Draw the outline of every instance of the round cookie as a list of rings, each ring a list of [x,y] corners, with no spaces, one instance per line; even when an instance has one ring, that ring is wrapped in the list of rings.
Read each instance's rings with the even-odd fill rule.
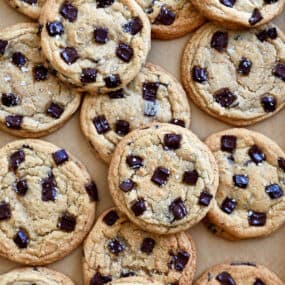
[[[140,229],[130,221],[127,218],[124,214],[114,208],[112,208],[102,214],[98,219],[94,227],[87,238],[84,245],[83,269],[84,285],[97,285],[114,281],[114,284],[125,284],[123,280],[129,280],[124,277],[139,277],[150,278],[164,284],[178,284],[182,285],[191,284],[196,268],[196,250],[193,242],[189,235],[183,232],[176,234],[165,236],[152,234]],[[119,278],[124,278],[122,281],[115,281]]]
[[[64,150],[50,143],[39,140],[28,139],[11,142],[0,149],[0,249],[0,255],[13,261],[31,265],[42,265],[51,263],[60,259],[67,255],[80,244],[92,226],[95,216],[95,203],[98,199],[96,186],[83,165]]]
[[[211,267],[204,272],[201,276],[193,285],[270,285],[285,285],[274,272],[269,271],[266,267],[252,263],[246,262],[234,262],[231,264],[221,264]]]
[[[148,18],[137,3],[132,0],[86,0],[73,0],[69,1],[61,0],[48,0],[43,8],[40,21],[43,25],[42,34],[42,47],[44,55],[53,67],[58,73],[59,78],[66,82],[71,83],[79,89],[93,93],[105,93],[122,88],[128,84],[138,73],[145,62],[151,45],[150,24]]]
[[[284,192],[285,188],[284,184],[285,174],[285,154],[277,144],[270,139],[259,133],[243,129],[231,129],[210,135],[206,140],[206,143],[212,151],[215,157],[219,167],[219,185],[215,199],[213,199],[213,205],[208,214],[209,221],[234,238],[241,239],[258,237],[268,235],[284,224],[285,220],[285,203]],[[222,234],[223,238],[228,236]]]
[[[8,3],[19,12],[35,20],[36,20],[39,18],[41,11],[42,8],[46,0],[7,0]]]
[[[160,39],[172,39],[176,38],[181,37],[186,34],[191,32],[200,26],[205,22],[205,18],[194,7],[190,1],[184,0],[174,1],[176,0],[164,0],[160,1],[144,0],[136,0],[137,2],[142,8],[147,15],[152,25],[152,37]]]
[[[23,268],[15,269],[6,273],[0,275],[0,285],[22,285],[26,284],[41,285],[74,285],[71,279],[63,274],[50,269],[34,267],[35,268]]]
[[[198,0],[192,0],[193,5],[207,17],[213,21],[215,21],[224,26],[228,28],[257,27],[269,22],[281,13],[284,6],[285,0],[260,0],[256,1],[246,0],[206,0],[202,1]]]
[[[61,127],[73,114],[78,109],[81,99],[81,95],[77,92],[67,87],[58,80],[54,74],[43,65],[44,60],[41,55],[40,48],[39,25],[31,23],[13,25],[0,31],[0,128],[6,132],[23,137],[38,137],[46,135]]]
[[[148,278],[140,277],[128,277],[126,278],[121,278],[114,281],[109,282],[108,284],[111,285],[118,285],[116,284],[125,285],[147,285],[152,284],[157,285],[161,285],[164,283],[160,283],[156,281],[152,280]]]
[[[130,220],[140,227],[150,232],[161,234],[175,233],[187,229],[200,221],[207,213],[210,208],[212,199],[216,192],[218,184],[218,171],[216,163],[212,154],[206,145],[201,142],[190,130],[172,124],[153,124],[153,125],[136,130],[127,135],[117,146],[110,165],[108,179],[111,194],[115,203],[120,210],[127,215]]]
[[[283,34],[276,26],[272,25],[264,26],[259,29],[255,29],[238,31],[227,30],[209,23],[205,25],[197,31],[187,44],[183,54],[181,71],[183,84],[194,103],[204,111],[213,116],[232,125],[243,126],[252,124],[265,119],[275,114],[283,108],[285,103],[285,38]]]
[[[188,128],[190,124],[190,109],[186,94],[181,85],[174,77],[158,66],[148,63],[127,87],[116,92],[108,93],[108,96],[104,95],[96,96],[86,95],[81,108],[81,128],[84,134],[99,155],[105,162],[109,163],[116,146],[123,137],[131,131],[145,125],[155,121],[178,124]]]

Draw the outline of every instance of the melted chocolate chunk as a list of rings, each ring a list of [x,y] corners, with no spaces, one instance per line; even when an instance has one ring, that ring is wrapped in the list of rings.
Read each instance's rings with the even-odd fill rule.
[[[186,124],[185,125],[185,121],[178,119],[171,119],[171,121],[169,123],[180,126],[185,128]]]
[[[112,5],[115,1],[116,0],[96,0],[97,6],[97,8],[105,8]]]
[[[164,6],[162,6],[160,12],[156,18],[155,21],[156,24],[168,25],[172,25],[175,20],[176,16],[176,14],[172,11]]]
[[[25,161],[25,154],[23,150],[21,150],[14,152],[10,157],[9,165],[10,169],[15,172],[18,168],[21,163]]]
[[[142,158],[138,156],[129,155],[128,157],[127,155],[126,161],[130,168],[135,169],[140,169],[138,168],[143,167],[143,158]]]
[[[285,81],[285,64],[283,63],[279,63],[274,67],[273,71],[273,75],[274,75],[284,81]]]
[[[56,119],[60,118],[62,114],[64,111],[64,109],[60,106],[57,104],[52,102],[48,108],[47,110],[47,114],[52,117]]]
[[[55,201],[56,199],[57,194],[56,187],[57,186],[56,183],[53,173],[50,173],[47,178],[44,178],[41,183],[42,189],[42,197],[41,195],[42,201],[48,202],[46,201]]]
[[[276,106],[277,104],[276,100],[274,96],[265,96],[261,98],[261,104],[263,107],[264,111],[268,113],[270,112],[274,112],[276,110]]]
[[[221,206],[222,211],[228,214],[231,214],[235,209],[237,205],[237,204],[236,200],[232,199],[231,199],[227,197],[223,202]]]
[[[103,134],[107,132],[111,129],[107,120],[105,116],[106,115],[100,115],[98,116],[93,119],[93,123],[96,129],[98,134]]]
[[[6,220],[11,218],[11,212],[10,205],[9,203],[1,202],[0,205],[0,221]]]
[[[99,27],[94,30],[94,36],[95,42],[101,44],[105,44],[108,40],[109,39],[108,36],[109,31],[108,28]]]
[[[217,282],[218,280],[221,285],[236,285],[235,281],[234,280],[231,275],[227,272],[223,272],[219,274],[218,274],[216,278]]]
[[[264,226],[266,223],[266,217],[267,219],[266,213],[250,211],[248,213],[248,219],[249,225],[259,227]]]
[[[240,61],[238,69],[238,73],[240,73],[240,74],[245,76],[249,75],[250,71],[251,71],[252,63],[249,59],[243,57]]]
[[[89,182],[91,183],[85,185],[85,189],[89,196],[92,201],[99,201],[99,199],[97,187],[94,181]]]
[[[146,205],[144,199],[140,198],[139,199],[135,201],[131,207],[131,209],[135,215],[136,216],[141,216],[146,210]]]
[[[60,165],[67,161],[68,161],[69,157],[67,153],[64,149],[62,149],[57,151],[52,154],[54,160],[57,165]]]
[[[155,245],[155,240],[151,238],[144,238],[143,242],[142,242],[140,250],[145,253],[149,255],[152,253]]]
[[[177,198],[173,201],[172,202],[169,207],[170,213],[171,211],[174,217],[174,220],[180,220],[184,218],[187,214],[187,211],[184,203],[180,197],[178,198]]]
[[[14,237],[13,240],[18,247],[18,248],[23,249],[23,248],[27,248],[30,241],[29,242],[28,234],[22,229],[20,229]]]
[[[55,22],[50,22],[46,24],[46,28],[48,32],[49,36],[53,36],[52,37],[59,35],[62,35],[64,32],[64,28],[61,22],[57,21],[53,21]]]
[[[48,77],[48,70],[45,66],[41,65],[38,65],[34,67],[33,72],[34,79],[37,81],[43,81],[47,79]]]
[[[79,58],[79,56],[76,49],[72,47],[66,47],[60,54],[61,58],[65,61],[64,62],[70,65],[76,62]]]
[[[74,216],[67,213],[65,213],[59,218],[58,227],[63,231],[67,232],[71,232],[75,230],[76,224],[76,218]]]
[[[213,198],[213,195],[205,191],[204,191],[200,194],[199,201],[199,205],[206,206],[208,206]]]
[[[158,167],[154,172],[151,179],[152,182],[160,186],[165,185],[167,183],[170,173],[171,172],[167,169],[163,167]]]
[[[277,199],[285,195],[284,194],[284,193],[281,187],[277,184],[270,184],[265,187],[265,191],[271,199]]]
[[[8,128],[17,129],[21,129],[21,125],[23,120],[23,116],[19,115],[8,115],[8,117],[7,115],[5,119],[5,123],[7,127]]]
[[[220,3],[227,7],[228,7],[232,8],[235,4],[236,0],[220,0]]]
[[[90,281],[90,285],[102,285],[110,282],[111,280],[112,282],[112,277],[110,276],[105,276],[101,275],[98,271],[92,278]],[[98,8],[98,3],[97,6]]]
[[[257,145],[254,145],[249,149],[248,154],[252,160],[253,161],[257,164],[258,164],[266,160],[266,156],[265,155],[262,151]]]
[[[65,1],[67,2],[64,2],[62,6],[61,5],[60,13],[62,16],[70,22],[74,22],[77,18],[78,11],[69,1]]]
[[[235,151],[237,143],[237,139],[236,136],[229,135],[225,135],[221,137],[221,150],[226,152],[233,153]]]
[[[109,211],[104,217],[103,220],[105,223],[106,224],[109,226],[110,226],[114,225],[119,218],[119,217],[116,211],[114,210]]]
[[[159,83],[157,82],[147,82],[143,83],[143,89],[142,87],[143,92],[143,96],[144,100],[150,101],[154,102],[156,100],[157,92],[159,87]]]
[[[124,136],[129,133],[129,122],[128,122],[124,120],[117,120],[116,122],[115,131],[118,135],[123,136]]]
[[[18,105],[20,100],[19,101],[19,97],[12,93],[3,93],[1,99],[2,104],[5,106],[9,107],[13,106],[17,106]]]
[[[108,245],[109,251],[116,255],[117,256],[124,250],[124,246],[118,239],[114,239],[112,240],[108,243]]]
[[[141,31],[143,27],[143,24],[140,18],[139,17],[135,17],[130,20],[124,25],[123,26],[123,30],[126,32],[132,34],[130,35],[135,35]]]
[[[105,77],[104,80],[105,84],[107,88],[115,88],[121,85],[121,83],[122,83],[119,75],[117,74],[112,74],[112,75]]]
[[[266,285],[261,279],[257,278],[254,283],[253,285]]]
[[[215,101],[221,105],[222,107],[227,108],[231,107],[232,104],[237,100],[237,96],[232,93],[228,88],[224,88],[219,90],[214,94]]]
[[[134,188],[135,184],[131,179],[125,179],[127,180],[123,180],[120,184],[119,187],[122,191],[127,193],[128,192],[132,190]]]
[[[214,33],[211,40],[211,47],[217,50],[217,51],[222,52],[227,48],[228,44],[228,32],[218,31]]]
[[[92,83],[96,81],[97,70],[93,68],[85,68],[83,69],[82,70],[81,77],[80,79],[82,83]]]
[[[252,13],[251,17],[249,19],[249,23],[250,25],[254,25],[261,21],[263,18],[263,17],[259,9],[255,8]]]
[[[192,70],[192,79],[196,82],[201,83],[207,81],[208,81],[208,77],[207,70],[204,68],[202,68],[198,66],[194,66]]]
[[[181,144],[182,136],[177,134],[170,133],[165,135],[164,136],[164,148],[170,150],[175,150],[180,148]]]
[[[195,170],[191,170],[193,171],[185,171],[183,175],[183,181],[185,184],[192,185],[196,185],[197,181],[199,177],[199,175],[197,171]]]
[[[8,41],[4,40],[0,40],[0,55],[4,55],[7,45],[8,45]]]
[[[172,257],[169,266],[171,269],[175,269],[177,271],[182,272],[187,264],[190,258],[190,254],[186,252],[181,250],[182,251],[178,251],[177,254],[172,254],[171,252]]]
[[[249,181],[249,180],[248,176],[244,175],[234,175],[233,178],[234,185],[240,188],[244,188],[243,189],[247,188]]]
[[[27,60],[25,56],[20,52],[15,52],[14,54],[13,52],[12,59],[12,63],[17,66],[20,67],[24,66],[26,64]]]
[[[106,94],[108,95],[110,99],[118,99],[123,98],[125,97],[124,92],[124,90],[122,89],[118,89],[120,90],[113,91]]]
[[[280,157],[278,160],[278,165],[285,173],[285,159]]]
[[[27,181],[26,179],[21,179],[17,181],[16,180],[15,187],[15,191],[18,195],[22,196],[26,196],[24,195],[26,194],[28,190],[28,186]]]
[[[127,44],[120,42],[116,50],[116,54],[118,58],[119,58],[123,61],[127,63],[130,62],[133,57],[134,53],[133,48]]]

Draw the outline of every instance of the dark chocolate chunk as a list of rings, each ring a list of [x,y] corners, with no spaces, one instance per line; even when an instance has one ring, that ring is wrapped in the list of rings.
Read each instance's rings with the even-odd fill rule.
[[[252,13],[251,17],[249,19],[249,23],[250,25],[254,25],[261,21],[263,18],[263,17],[259,9],[255,8]]]
[[[98,134],[103,134],[109,131],[110,129],[109,123],[108,122],[105,116],[106,115],[100,115],[98,116],[93,119],[93,123],[96,129]]]
[[[18,105],[20,100],[19,101],[19,97],[12,93],[3,93],[1,99],[2,104],[5,106],[9,107],[13,106],[17,106]]]
[[[11,218],[11,213],[10,204],[5,202],[1,202],[0,205],[0,221],[6,220]]]
[[[171,252],[172,257],[169,266],[171,269],[175,269],[177,271],[182,272],[186,266],[190,258],[190,254],[184,251],[181,250],[176,253],[178,254],[172,254]]]
[[[60,118],[61,116],[64,111],[64,109],[60,106],[57,104],[53,102],[52,102],[48,108],[47,110],[47,114],[52,117],[56,119]]]
[[[153,102],[156,101],[157,92],[159,87],[159,83],[157,82],[146,82],[144,83],[143,84],[143,96],[144,100],[151,101]]]
[[[232,8],[235,4],[236,0],[220,0],[220,3],[227,7],[228,7]]]
[[[24,66],[26,64],[27,60],[25,56],[20,52],[15,52],[14,54],[13,52],[12,59],[12,63],[17,66],[20,67]]]
[[[128,271],[126,272],[121,272],[120,277],[122,278],[136,276],[136,273],[132,271]]]
[[[121,42],[118,46],[116,50],[116,54],[118,58],[119,58],[123,61],[127,63],[133,58],[134,52],[132,47],[125,43]]]
[[[68,161],[69,158],[67,152],[63,149],[57,151],[52,154],[54,160],[57,165],[60,165],[67,161]]]
[[[266,29],[264,30],[262,30],[256,34],[257,38],[262,42],[266,41],[268,38],[268,33]]]
[[[38,1],[39,0],[20,0],[30,5],[35,5]]]
[[[221,285],[236,285],[235,281],[234,280],[231,275],[227,272],[223,272],[219,274],[218,274],[216,278],[217,282],[218,280]]]
[[[27,181],[26,179],[21,179],[17,181],[16,180],[15,187],[15,191],[18,195],[22,196],[26,196],[24,195],[26,194],[28,190],[28,186]]]
[[[151,181],[160,186],[165,185],[167,183],[170,173],[171,172],[167,169],[163,167],[157,167],[152,176]]]
[[[112,74],[104,78],[104,81],[107,88],[115,88],[121,85],[121,83],[122,83],[119,75],[117,74]]]
[[[247,74],[248,76],[251,70],[252,64],[252,63],[249,59],[242,57],[242,59],[240,61],[238,69],[238,73],[239,73],[246,76]]]
[[[248,213],[248,219],[249,225],[259,227],[264,226],[266,223],[266,217],[267,219],[266,213],[250,211]]]
[[[61,57],[64,61],[66,63],[70,65],[76,62],[79,58],[79,57],[78,53],[76,49],[72,47],[66,47],[66,49],[65,47],[61,53],[60,52]]]
[[[14,237],[13,240],[18,247],[18,248],[23,249],[23,248],[27,248],[30,241],[27,232],[22,229],[20,229]]]
[[[112,5],[115,1],[116,0],[96,0],[97,6],[97,8],[105,8]]]
[[[83,69],[82,70],[81,77],[80,79],[82,83],[92,83],[96,81],[97,70],[93,68],[85,68]]]
[[[77,19],[78,9],[72,5],[69,1],[65,1],[61,7],[60,12],[61,15],[70,22],[73,22]]]
[[[21,163],[25,161],[25,154],[23,150],[21,150],[14,152],[10,157],[9,165],[10,169],[15,172],[18,168]]]
[[[65,213],[59,218],[58,227],[63,231],[67,232],[71,232],[75,230],[76,224],[76,218],[74,216],[67,213]]]
[[[21,125],[23,120],[23,116],[19,115],[8,115],[8,117],[7,115],[5,119],[5,123],[7,127],[8,128],[17,129],[21,129]]]
[[[104,217],[103,220],[108,226],[110,226],[114,225],[119,218],[119,217],[116,211],[114,210],[109,211]]]
[[[128,122],[124,120],[117,120],[116,122],[115,131],[118,135],[123,136],[124,136],[129,133],[129,122]]]
[[[146,210],[146,205],[144,199],[140,198],[139,199],[135,201],[131,207],[131,209],[135,215],[136,216],[141,216]]]
[[[206,206],[208,206],[213,198],[213,195],[208,192],[204,191],[200,194],[199,201],[199,205]]]
[[[94,38],[96,43],[105,44],[108,40],[109,39],[108,36],[109,31],[108,28],[101,27],[97,27],[94,31]]]
[[[198,66],[194,66],[192,70],[192,79],[196,82],[200,83],[204,82],[208,80],[208,76],[207,71],[205,68],[202,68]]]
[[[4,40],[0,40],[0,55],[4,55],[7,45],[8,45],[8,41]]]
[[[56,187],[57,186],[56,183],[55,178],[52,172],[47,176],[49,177],[42,179],[41,185],[42,187],[42,197],[41,195],[42,201],[48,202],[46,201],[55,201],[56,199],[57,194]]]
[[[122,191],[127,193],[128,192],[132,190],[134,188],[135,184],[131,179],[127,179],[123,180],[120,184],[119,187]]]
[[[174,119],[176,118],[172,119],[171,120],[169,123],[180,126],[185,128],[186,124],[185,125],[185,121],[178,119]]]
[[[284,196],[284,192],[281,187],[277,184],[270,184],[265,187],[265,191],[271,199],[277,199],[283,196]]]
[[[183,181],[185,184],[192,185],[196,185],[197,181],[199,177],[199,175],[197,171],[195,170],[191,170],[193,171],[185,171],[183,175]]]
[[[58,35],[62,35],[64,32],[64,28],[61,22],[57,21],[53,21],[55,22],[49,22],[46,24],[46,28],[48,32],[49,35],[53,37]]]
[[[214,97],[215,101],[221,105],[222,107],[227,108],[231,107],[232,104],[237,100],[237,96],[232,93],[228,88],[223,88],[215,92]]]
[[[252,160],[253,161],[257,164],[258,164],[264,161],[265,159],[266,161],[266,157],[265,155],[262,151],[257,145],[254,145],[249,149],[248,154]]]
[[[276,39],[278,37],[278,33],[276,28],[274,27],[270,28],[267,30],[267,33],[270,39]]]
[[[187,211],[184,203],[180,197],[179,197],[172,201],[172,202],[169,207],[170,213],[171,211],[173,215],[175,220],[180,220],[184,218],[187,214]]]
[[[172,25],[175,20],[176,16],[176,14],[172,11],[166,7],[164,6],[162,6],[158,15],[155,20],[155,24],[170,25]]]
[[[221,208],[225,213],[230,214],[234,211],[237,205],[237,204],[236,200],[232,199],[231,199],[227,197],[228,198],[225,198],[221,206]]]
[[[244,188],[243,189],[247,188],[249,181],[249,180],[248,176],[240,174],[241,175],[234,175],[233,178],[234,185],[240,188]]]
[[[124,246],[118,239],[114,239],[112,240],[108,243],[108,245],[109,251],[116,255],[117,256],[124,250]]]
[[[253,285],[266,285],[261,279],[257,278],[254,283]]]
[[[270,112],[274,112],[276,110],[276,106],[277,104],[276,100],[274,96],[265,96],[261,98],[261,104],[263,107],[264,111],[268,113]]]
[[[143,242],[142,242],[140,250],[145,253],[149,255],[152,253],[155,245],[155,240],[151,238],[144,238]]]
[[[135,169],[139,169],[137,168],[143,167],[143,158],[139,157],[141,156],[136,156],[131,155],[127,156],[126,161],[130,168]]]
[[[34,79],[37,81],[43,81],[47,79],[48,77],[48,70],[45,66],[41,65],[38,65],[34,67],[33,72]]]
[[[124,25],[123,26],[123,30],[126,32],[132,34],[130,35],[135,35],[141,31],[143,27],[143,24],[140,18],[139,17],[135,17],[130,20]]]
[[[278,160],[278,165],[285,173],[285,159],[280,157]]]
[[[235,151],[237,143],[237,139],[236,136],[230,135],[225,135],[221,137],[221,150],[224,151],[231,153],[233,153]]]
[[[91,181],[91,182],[85,185],[86,192],[87,192],[89,196],[92,201],[99,201],[99,199],[97,187],[94,181]]]
[[[164,147],[165,149],[174,150],[179,149],[181,145],[182,136],[178,134],[170,133],[164,135]]]
[[[211,40],[211,47],[217,50],[217,51],[222,52],[227,48],[228,44],[228,32],[218,31],[214,33]]]
[[[113,91],[106,94],[108,95],[110,99],[118,99],[123,98],[125,97],[124,92],[124,90],[122,89],[118,89],[120,90]]]
[[[274,75],[284,81],[285,81],[285,64],[283,63],[279,63],[274,67],[273,71],[273,75]]]
[[[110,282],[111,280],[112,282],[112,277],[110,276],[105,276],[101,275],[98,271],[92,278],[90,281],[90,285],[102,285]],[[97,6],[98,8],[98,3]]]

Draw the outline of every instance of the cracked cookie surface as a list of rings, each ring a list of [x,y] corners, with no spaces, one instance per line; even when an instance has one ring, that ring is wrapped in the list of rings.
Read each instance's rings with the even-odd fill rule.
[[[284,194],[285,184],[285,154],[277,144],[270,139],[259,133],[243,129],[231,129],[211,135],[205,141],[213,153],[219,166],[219,175],[220,181],[216,196],[213,202],[213,205],[208,214],[209,221],[226,233],[217,234],[229,239],[241,239],[250,238],[268,235],[279,228],[285,221],[285,199]]]
[[[44,60],[41,55],[40,50],[39,26],[37,24],[27,23],[13,26],[0,31],[0,128],[11,134],[24,137],[37,137],[49,134],[57,129],[67,121],[77,109],[80,105],[81,95],[77,92],[67,87],[58,80],[54,74],[43,65]]]
[[[179,124],[188,128],[190,124],[190,109],[186,94],[181,85],[174,77],[158,66],[148,63],[140,72],[132,82],[125,88],[116,92],[112,92],[106,95],[100,95],[96,96],[88,95],[84,97],[83,103],[81,109],[81,129],[94,149],[104,161],[109,163],[115,148],[121,139],[131,131],[149,123],[156,121],[161,122]]]
[[[8,3],[17,11],[35,20],[36,20],[39,18],[41,11],[42,8],[46,0],[7,0]]]
[[[239,126],[252,124],[265,119],[275,114],[283,108],[285,103],[285,45],[283,33],[274,25],[263,26],[258,29],[235,31],[224,29],[211,24],[206,24],[195,33],[186,46],[183,55],[181,71],[183,84],[188,94],[196,105],[209,114],[217,118],[230,124]]]
[[[187,229],[200,221],[206,214],[210,208],[212,199],[216,192],[218,181],[218,169],[213,156],[207,146],[200,141],[190,130],[171,124],[155,124],[134,131],[125,137],[117,146],[110,165],[108,178],[111,195],[118,208],[127,215],[129,219],[143,229],[160,234],[166,234],[178,232]]]
[[[77,247],[91,228],[95,215],[95,202],[98,198],[96,186],[83,165],[64,150],[50,143],[38,140],[27,139],[15,141],[6,145],[0,149],[0,255],[13,261],[31,265],[41,265],[51,263],[64,257]]]
[[[201,276],[193,285],[255,285],[284,285],[284,284],[275,273],[271,272],[270,270],[263,266],[248,262],[234,262],[231,264],[221,264],[211,267],[204,272]]]
[[[37,285],[74,285],[70,278],[61,273],[55,271],[50,269],[44,268],[39,268],[33,267],[35,268],[23,268],[15,269],[6,273],[0,275],[0,285],[26,285],[30,284]]]
[[[232,28],[249,27],[256,27],[267,23],[277,16],[281,13],[284,6],[285,0],[257,0],[253,1],[249,0],[206,0],[202,1],[198,0],[192,0],[195,7],[200,11],[202,11],[205,16],[212,20],[217,22],[221,25]]]
[[[200,26],[205,22],[205,18],[194,7],[190,1],[184,0],[164,0],[160,1],[146,0],[136,0],[137,2],[142,8],[148,17],[151,23],[152,33],[152,38],[168,39],[172,39],[176,38],[181,37],[186,34],[191,32]]]
[[[59,78],[73,85],[81,90],[98,93],[104,93],[119,89],[127,85],[137,74],[145,62],[150,48],[150,24],[146,16],[140,7],[135,1],[127,0],[83,0],[85,1],[75,0],[68,1],[60,0],[48,0],[43,8],[40,21],[43,25],[42,34],[42,46],[44,55],[53,67],[58,73]]]
[[[87,238],[84,245],[83,269],[84,283],[87,285],[96,285],[112,281],[116,284],[124,284],[125,279],[127,283],[128,278],[124,278],[121,282],[116,281],[118,278],[138,276],[155,280],[164,284],[176,284],[185,285],[191,283],[196,269],[196,252],[194,244],[190,237],[185,232],[166,236],[162,236],[149,233],[140,229],[128,220],[126,216],[117,209],[112,208],[102,214],[98,219],[94,227]]]

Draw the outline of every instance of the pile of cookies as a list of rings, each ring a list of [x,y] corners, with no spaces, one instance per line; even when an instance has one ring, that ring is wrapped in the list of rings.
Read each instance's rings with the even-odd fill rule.
[[[207,228],[222,238],[236,240],[267,236],[285,224],[285,153],[275,142],[261,134],[242,128],[230,129],[212,134],[203,142],[190,130],[191,112],[187,96],[199,107],[211,115],[232,125],[242,127],[264,120],[280,111],[285,105],[285,36],[277,27],[269,22],[283,10],[285,0],[266,0],[262,1],[234,0],[151,1],[141,0],[8,0],[12,6],[38,22],[18,24],[0,31],[0,126],[3,131],[22,138],[7,144],[0,149],[0,256],[29,267],[13,270],[0,276],[0,285],[32,284],[43,285],[74,285],[73,281],[62,274],[39,266],[47,265],[63,258],[83,243],[82,269],[85,285],[126,284],[192,284],[195,275],[197,255],[194,242],[186,230],[203,220]],[[80,108],[81,129],[97,155],[109,165],[108,179],[109,189],[116,207],[106,211],[95,220],[96,204],[99,200],[97,187],[84,165],[65,149],[35,138],[42,137],[60,128]],[[229,285],[285,285],[282,281],[265,267],[248,262],[232,262],[211,267],[196,281],[196,285],[212,284]],[[170,39],[180,37],[195,30],[182,55],[181,70],[182,80],[186,93],[178,80],[159,66],[146,62],[151,46],[151,38]]]

